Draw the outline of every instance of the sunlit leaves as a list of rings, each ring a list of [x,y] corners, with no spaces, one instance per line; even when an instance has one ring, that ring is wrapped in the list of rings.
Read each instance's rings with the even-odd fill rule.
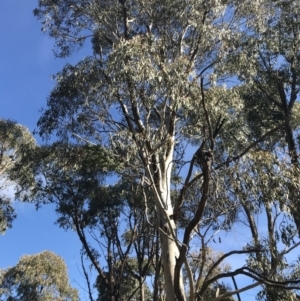
[[[44,200],[48,194],[58,204],[59,224],[63,227],[100,228],[102,240],[117,242],[112,237],[118,237],[121,217],[125,215],[130,230],[124,231],[124,247],[130,245],[134,226],[139,221],[135,210],[151,209],[156,213],[145,218],[158,217],[162,238],[169,241],[162,250],[162,256],[173,254],[167,261],[165,277],[169,277],[175,271],[167,271],[171,261],[177,266],[187,254],[190,239],[211,244],[211,231],[231,231],[236,225],[244,227],[249,233],[246,245],[255,248],[255,252],[249,250],[249,264],[258,274],[247,274],[261,284],[267,278],[277,281],[275,271],[283,272],[286,266],[282,246],[289,252],[297,243],[297,205],[299,174],[297,167],[299,146],[294,137],[299,127],[299,34],[299,5],[290,1],[255,0],[231,1],[184,1],[180,0],[120,1],[61,1],[41,0],[35,14],[42,22],[44,30],[55,39],[59,56],[67,56],[76,48],[81,47],[85,39],[90,43],[91,55],[73,66],[69,64],[55,76],[56,84],[48,99],[48,106],[43,112],[38,124],[41,135],[45,138],[57,134],[61,144],[42,157],[44,168],[39,170],[48,182],[48,187],[40,180],[40,188],[47,189],[39,196]],[[103,187],[103,177],[112,169],[122,176],[118,184]],[[260,231],[258,222],[264,215],[265,231]],[[169,294],[174,294],[173,280],[169,278]],[[107,283],[106,278],[98,268],[102,283]],[[129,182],[141,188],[132,190]],[[179,238],[184,231],[184,244]],[[177,250],[184,250],[181,255],[177,257]],[[81,222],[74,218],[75,210]],[[100,254],[94,248],[92,254]],[[226,292],[226,285],[221,287]]]
[[[5,231],[8,227],[11,227],[12,220],[15,216],[14,211],[11,205],[11,200],[14,199],[14,194],[19,191],[20,187],[18,184],[25,178],[32,178],[33,174],[29,168],[28,164],[24,164],[17,169],[16,167],[27,153],[33,151],[35,147],[35,141],[27,128],[14,122],[15,121],[0,119],[0,233]],[[18,195],[21,199],[26,197],[27,191],[23,191],[23,193]]]
[[[68,277],[66,264],[61,257],[49,251],[45,251],[41,253],[33,255],[26,255],[22,256],[16,266],[9,268],[0,271],[0,300],[24,300],[57,301],[79,301],[78,291],[70,286]]]

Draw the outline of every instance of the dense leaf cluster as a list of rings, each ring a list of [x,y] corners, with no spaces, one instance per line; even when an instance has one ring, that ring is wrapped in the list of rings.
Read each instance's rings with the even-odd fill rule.
[[[45,251],[39,254],[22,256],[16,266],[2,270],[0,270],[0,300],[6,300],[15,301],[19,300],[28,301],[78,301],[78,291],[70,286],[65,263],[62,258],[49,251]]]
[[[289,257],[300,245],[299,193],[300,55],[300,5],[297,1],[281,0],[187,0],[116,0],[108,2],[103,0],[41,0],[34,13],[42,23],[42,30],[55,39],[57,57],[66,57],[84,45],[91,53],[75,65],[67,65],[55,76],[56,84],[39,119],[37,132],[46,139],[55,134],[58,141],[52,145],[39,147],[23,158],[24,166],[30,166],[33,176],[21,181],[23,190],[30,191],[37,204],[54,203],[59,216],[57,222],[62,228],[75,230],[82,244],[82,255],[90,261],[97,274],[98,300],[160,300],[164,298],[169,301],[231,300],[234,295],[240,299],[242,291],[261,286],[258,298],[272,301],[276,295],[283,300],[295,299],[300,286],[298,265]],[[225,248],[220,256],[213,256],[212,248],[234,236],[242,226],[241,243],[232,248]],[[228,267],[225,262],[238,257],[245,259],[240,266]],[[83,265],[91,301],[93,297],[91,280]],[[240,284],[235,280],[240,275],[248,277],[249,284]]]

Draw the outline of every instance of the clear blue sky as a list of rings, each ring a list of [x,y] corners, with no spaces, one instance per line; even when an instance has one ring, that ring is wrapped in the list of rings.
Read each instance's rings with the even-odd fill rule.
[[[46,99],[54,84],[50,77],[60,70],[66,61],[55,59],[52,52],[53,43],[40,29],[40,24],[33,15],[32,11],[37,5],[37,0],[2,0],[0,11],[0,37],[1,41],[0,54],[0,118],[10,118],[26,126],[32,131],[35,129],[39,114],[39,109],[46,105]],[[70,231],[66,232],[60,229],[54,224],[56,217],[53,207],[47,206],[37,212],[31,204],[16,204],[18,217],[15,221],[12,229],[8,230],[4,236],[0,236],[0,268],[11,266],[16,264],[20,256],[24,254],[32,254],[47,250],[51,250],[64,258],[69,269],[70,278],[73,285],[81,290],[81,300],[88,300],[77,282],[84,286],[85,282],[80,272],[80,260],[79,255],[80,245],[76,234]],[[243,294],[244,300],[255,300],[253,291]],[[68,62],[75,62],[84,57],[84,53],[80,52]],[[230,238],[229,243],[233,248]],[[36,137],[39,143],[41,141]]]
[[[60,70],[66,61],[55,59],[52,52],[53,41],[41,32],[39,23],[33,15],[32,11],[37,5],[37,0],[5,0],[1,2],[0,15],[0,39],[1,43],[0,52],[0,118],[12,119],[28,127],[32,132],[35,128],[39,115],[40,108],[46,105],[46,98],[54,84],[50,77]],[[16,204],[18,217],[13,224],[13,228],[7,231],[5,235],[0,236],[0,268],[15,265],[23,254],[32,254],[47,250],[51,250],[64,258],[69,269],[70,279],[75,287],[79,288],[75,280],[85,286],[85,282],[79,271],[81,263],[79,255],[80,245],[76,234],[70,231],[66,232],[54,225],[56,217],[53,208],[47,206],[37,212],[32,204]],[[73,61],[83,57],[83,53],[78,53],[77,58],[72,59]],[[82,293],[82,300],[87,300]]]

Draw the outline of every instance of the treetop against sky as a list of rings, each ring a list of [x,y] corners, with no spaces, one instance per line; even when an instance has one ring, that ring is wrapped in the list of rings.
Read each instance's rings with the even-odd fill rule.
[[[163,297],[171,301],[240,299],[247,290],[255,288],[260,300],[295,299],[299,288],[299,271],[297,259],[291,255],[299,247],[299,123],[300,117],[299,96],[299,54],[300,4],[294,1],[259,0],[255,1],[184,1],[180,0],[122,1],[64,1],[40,0],[33,13],[42,24],[42,31],[55,41],[54,55],[65,60],[82,48],[85,55],[68,62],[54,76],[55,83],[40,114],[36,131],[48,144],[35,145],[30,151],[24,148],[8,174],[25,197],[41,207],[49,202],[55,207],[58,225],[65,230],[73,230],[80,240],[82,257],[93,269],[97,279],[90,279],[83,263],[83,274],[88,286],[88,295],[91,300],[98,294],[98,300],[158,300]],[[237,229],[243,229],[235,247],[226,248],[228,238],[238,235]],[[243,259],[240,266],[227,264],[239,257]],[[217,253],[217,242],[224,247]],[[94,282],[97,293],[91,292]],[[108,182],[113,175],[115,183]]]

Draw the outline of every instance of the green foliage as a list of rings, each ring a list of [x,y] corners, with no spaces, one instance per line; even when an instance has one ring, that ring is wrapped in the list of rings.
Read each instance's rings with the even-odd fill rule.
[[[80,145],[60,142],[62,143],[55,143],[50,146],[38,147],[26,160],[31,161],[33,170],[37,176],[32,184],[34,188],[31,197],[34,198],[38,207],[46,203],[51,203],[55,204],[58,216],[57,223],[61,228],[75,230],[82,243],[82,254],[92,262],[98,273],[97,287],[102,300],[111,300],[107,296],[118,298],[125,294],[138,294],[139,280],[143,283],[150,270],[152,241],[148,241],[143,233],[137,234],[145,228],[145,222],[143,214],[144,207],[141,201],[142,193],[138,188],[136,184],[125,180],[114,185],[104,185],[105,177],[110,175],[112,170],[117,171],[122,167],[122,162],[112,160],[109,152],[103,147],[92,145]],[[132,252],[134,235],[140,235],[139,241],[143,248],[141,258],[145,258],[139,267],[140,271],[132,264],[128,252]],[[93,245],[100,240],[102,241],[100,250]],[[106,265],[101,257],[104,252]],[[152,233],[154,229],[149,229],[148,234]],[[136,287],[128,292],[133,285]]]
[[[255,285],[266,287],[261,295],[267,300],[273,297],[276,290],[296,290],[300,288],[296,273],[288,273],[287,254],[299,246],[299,142],[296,138],[299,127],[300,56],[299,51],[300,5],[298,1],[248,0],[185,1],[181,0],[111,1],[40,0],[35,14],[42,23],[42,29],[55,39],[57,57],[66,57],[90,41],[91,54],[75,65],[67,65],[55,76],[56,84],[38,123],[39,133],[46,139],[55,133],[60,141],[50,147],[42,147],[37,150],[33,167],[40,180],[34,186],[37,203],[55,202],[60,216],[58,222],[61,227],[76,229],[82,243],[84,251],[97,271],[100,297],[112,300],[120,296],[120,286],[129,287],[137,280],[144,281],[151,261],[155,274],[155,290],[157,299],[161,264],[163,265],[166,299],[185,301],[180,274],[184,264],[191,300],[211,299],[217,288],[230,299],[230,287],[224,281],[238,275],[244,275],[256,281]],[[202,271],[193,273],[195,261],[188,262],[191,246],[202,247],[201,257],[214,240],[214,233],[220,231],[224,234],[233,230],[237,226],[243,226],[248,233],[246,247],[226,253],[212,262],[213,272],[211,277],[201,278],[205,265],[202,258]],[[99,252],[86,241],[86,231],[99,231],[96,241],[104,245],[107,266],[99,266]],[[232,271],[222,269],[223,260],[235,254],[248,256],[244,265]],[[119,183],[112,185],[104,185],[106,175],[119,175]],[[136,267],[131,267],[129,258],[143,254]],[[147,245],[143,230],[153,234],[151,242]],[[266,231],[260,231],[258,220],[263,220]],[[161,244],[157,244],[156,230],[160,232]],[[121,232],[121,225],[128,228]],[[126,281],[119,280],[126,274]]]
[[[0,271],[0,300],[10,300],[15,301],[19,300],[28,301],[78,301],[78,291],[70,286],[65,263],[62,258],[50,251],[45,251],[41,253],[33,255],[26,255],[22,256],[16,266],[9,268]]]
[[[11,227],[15,214],[11,202],[16,191],[18,199],[26,199],[27,191],[20,191],[20,185],[18,185],[23,177],[32,177],[33,175],[26,164],[20,166],[20,169],[16,170],[16,166],[21,162],[25,154],[32,151],[35,147],[35,141],[26,127],[20,125],[13,121],[9,120],[0,119],[0,233],[4,233],[7,228]]]

